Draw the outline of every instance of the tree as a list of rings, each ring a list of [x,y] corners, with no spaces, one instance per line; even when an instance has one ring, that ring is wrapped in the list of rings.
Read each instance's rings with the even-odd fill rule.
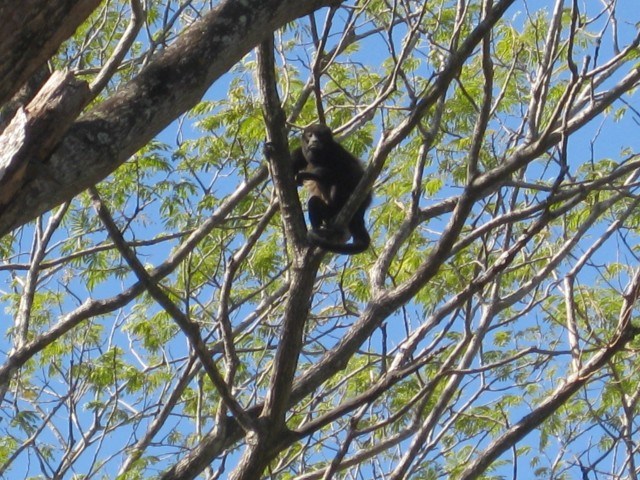
[[[494,0],[446,2],[394,1],[253,0],[209,2],[59,0],[0,6],[1,15],[18,26],[1,34],[2,72],[0,129],[0,270],[6,331],[1,370],[0,472],[13,478],[300,478],[638,478],[638,323],[634,310],[640,291],[637,251],[639,145],[633,128],[640,18],[633,2],[538,2]],[[301,126],[321,121],[331,126],[343,145],[366,162],[366,175],[337,221],[347,220],[370,187],[375,200],[368,217],[374,245],[365,253],[351,257],[328,254],[307,244],[304,214],[287,161]],[[261,151],[265,140],[272,141],[276,157],[268,165]]]

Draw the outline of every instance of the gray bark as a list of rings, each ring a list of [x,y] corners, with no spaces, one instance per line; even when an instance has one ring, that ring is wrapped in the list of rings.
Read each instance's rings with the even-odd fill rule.
[[[324,6],[337,3],[330,0],[248,0],[241,2],[227,0],[190,27],[169,47],[154,58],[138,75],[109,98],[82,116],[73,124],[57,149],[47,161],[49,167],[36,172],[9,201],[0,214],[0,237],[102,180],[180,115],[197,104],[211,84],[229,69],[269,34],[284,24]]]
[[[31,0],[27,1],[11,1],[0,3],[0,18],[4,24],[0,32],[0,79],[0,106],[6,103],[39,68],[43,66],[56,51],[62,43],[72,35],[80,24],[87,18],[100,3],[100,0]]]

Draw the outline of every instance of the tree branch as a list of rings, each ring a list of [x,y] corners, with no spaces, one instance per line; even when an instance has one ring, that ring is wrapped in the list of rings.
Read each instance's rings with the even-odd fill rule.
[[[0,17],[3,21],[4,27],[0,32],[0,56],[3,60],[0,64],[0,105],[2,105],[17,92],[32,75],[49,60],[63,42],[71,36],[77,28],[94,10],[100,4],[100,0],[48,0],[35,2],[4,2],[0,9]]]
[[[265,34],[292,20],[329,4],[334,4],[336,0],[248,0],[241,2],[226,0],[180,35],[176,42],[157,55],[137,76],[104,102],[98,105],[76,122],[49,161],[50,172],[38,171],[15,196],[0,216],[0,236],[23,224],[102,180],[180,115],[197,104],[211,84],[230,68],[264,38]]]
[[[246,412],[232,395],[229,387],[225,382],[210,354],[201,336],[199,326],[180,310],[177,306],[152,278],[134,253],[127,245],[121,233],[101,199],[96,189],[92,188],[90,192],[94,206],[114,243],[123,257],[145,288],[158,304],[167,312],[180,328],[188,339],[191,346],[195,351],[207,374],[228,408],[234,415],[238,422],[246,432],[254,429],[254,421]]]
[[[640,270],[638,268],[623,297],[623,303],[619,318],[617,331],[612,340],[607,347],[601,349],[580,369],[568,377],[548,398],[499,437],[463,471],[459,480],[471,480],[477,478],[483,472],[503,453],[514,445],[521,439],[540,425],[562,406],[572,396],[581,388],[586,385],[593,375],[599,370],[627,345],[640,332],[639,328],[631,324],[631,313],[635,304],[640,296]]]

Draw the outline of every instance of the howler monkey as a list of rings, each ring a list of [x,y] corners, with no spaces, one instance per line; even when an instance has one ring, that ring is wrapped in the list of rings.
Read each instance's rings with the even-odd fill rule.
[[[345,243],[348,238],[347,232],[336,229],[332,222],[345,204],[363,176],[364,170],[360,161],[333,139],[332,129],[324,125],[316,124],[304,129],[302,136],[302,145],[292,152],[293,171],[298,185],[305,185],[309,192],[308,213],[311,229],[308,233],[308,238],[311,243],[333,252],[344,254],[356,254],[364,251],[370,246],[370,237],[365,225],[364,215],[372,200],[371,191],[366,196],[348,224],[348,233],[353,239],[352,243]]]

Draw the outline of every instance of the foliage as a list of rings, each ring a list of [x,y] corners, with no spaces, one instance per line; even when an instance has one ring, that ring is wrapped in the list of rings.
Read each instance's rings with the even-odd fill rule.
[[[257,416],[268,399],[281,351],[283,323],[293,299],[304,292],[296,283],[299,273],[315,276],[303,334],[285,426],[300,435],[293,440],[280,425],[268,434],[273,455],[261,473],[265,478],[417,478],[636,478],[638,471],[638,346],[636,314],[626,317],[638,294],[638,144],[635,82],[623,83],[637,73],[637,8],[631,0],[556,9],[551,2],[516,1],[459,61],[446,86],[448,67],[486,15],[484,2],[373,1],[348,2],[287,25],[275,33],[278,85],[293,147],[300,128],[318,120],[313,77],[320,88],[323,111],[343,144],[378,172],[368,218],[373,240],[369,251],[353,257],[325,255],[317,273],[298,265],[273,181],[259,181],[226,212],[224,203],[261,172],[266,131],[255,52],[247,56],[211,87],[205,98],[96,187],[129,248],[165,294],[198,329],[231,394],[249,416]],[[95,209],[95,197],[87,191],[0,240],[0,275],[4,326],[0,473],[15,478],[182,478],[172,471],[180,461],[196,463],[199,446],[209,445],[207,463],[195,473],[205,478],[240,477],[252,446],[228,400],[202,367],[195,347],[170,313],[135,273]],[[137,75],[145,64],[209,11],[210,1],[147,2],[146,21],[121,67],[94,103],[99,104]],[[56,68],[69,68],[90,80],[109,57],[124,32],[131,11],[127,1],[104,2],[51,59]],[[566,397],[557,394],[568,385],[576,390]],[[63,215],[60,225],[49,230],[55,215]]]

